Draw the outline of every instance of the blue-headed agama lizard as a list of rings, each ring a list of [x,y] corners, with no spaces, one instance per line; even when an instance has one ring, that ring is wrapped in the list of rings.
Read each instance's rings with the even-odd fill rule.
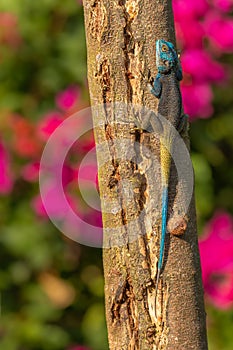
[[[159,136],[160,140],[161,183],[162,185],[162,198],[161,221],[161,228],[160,247],[156,282],[155,287],[155,298],[157,298],[157,293],[160,275],[163,264],[163,260],[166,234],[167,228],[169,184],[171,161],[171,155],[176,131],[181,132],[187,125],[187,116],[183,114],[182,105],[182,101],[179,83],[182,79],[182,71],[178,55],[173,44],[164,40],[156,40],[156,64],[158,72],[152,84],[148,84],[151,93],[159,99],[157,115],[153,113],[146,117],[142,122],[143,129],[147,129],[149,122],[154,130]]]

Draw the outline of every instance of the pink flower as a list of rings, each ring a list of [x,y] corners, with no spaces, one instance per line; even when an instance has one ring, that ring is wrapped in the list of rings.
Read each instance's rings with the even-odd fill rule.
[[[23,167],[21,172],[23,179],[30,182],[37,181],[39,176],[40,164],[39,162],[34,162],[28,164]],[[77,178],[77,171],[70,166],[71,165],[64,164],[62,167],[62,180],[63,186],[67,186],[70,183]]]
[[[94,162],[91,164],[85,164],[85,165],[80,167],[78,171],[78,175],[79,181],[84,182],[90,182],[96,185],[97,185],[98,181],[97,174],[97,163],[95,162],[94,164]]]
[[[65,187],[72,182],[77,179],[77,170],[72,167],[72,166],[65,164],[63,164],[62,171],[62,183],[64,187]]]
[[[211,43],[219,49],[224,51],[225,52],[231,52],[233,49],[233,20],[229,18],[222,15],[220,15],[216,12],[211,12],[211,13],[205,20],[204,25],[206,33]]]
[[[23,167],[21,172],[23,179],[29,182],[33,182],[38,180],[39,174],[39,169],[40,165],[39,162],[33,162],[28,164]]]
[[[68,185],[77,178],[77,171],[71,166],[67,164],[54,163],[48,164],[46,168],[40,165],[38,170],[38,165],[39,164],[35,163],[35,171],[40,170],[41,182],[42,185],[41,190],[41,196],[35,197],[33,200],[32,205],[36,213],[40,216],[47,216],[47,210],[50,216],[55,219],[60,218],[64,218],[70,207],[75,210],[76,206],[75,202],[71,195],[68,192]],[[30,175],[34,175],[32,166],[27,169],[26,175],[29,175],[30,180]],[[62,182],[60,185],[60,170],[61,172],[61,178]]]
[[[213,112],[212,99],[212,90],[210,84],[224,81],[227,77],[224,66],[216,61],[215,58],[219,59],[224,53],[232,51],[233,45],[233,20],[226,16],[226,12],[231,10],[233,6],[233,0],[198,0],[191,2],[184,0],[173,0],[173,4],[175,23],[179,47],[183,48],[183,53],[181,56],[182,65],[185,77],[189,80],[182,82],[182,87],[186,111],[191,114],[191,118],[195,118],[199,117],[203,118],[210,117]],[[203,101],[201,101],[201,95],[198,97],[199,92],[203,93]],[[188,93],[192,90],[194,95]]]
[[[90,348],[88,348],[85,346],[78,345],[74,345],[70,347],[66,350],[90,350]]]
[[[211,88],[208,84],[202,83],[204,84],[195,84],[197,83],[190,85],[182,85],[181,90],[182,90],[182,94],[184,107],[184,111],[189,115],[191,120],[192,120],[198,117],[201,118],[206,118],[210,117],[213,112],[212,102],[213,96]]]
[[[12,174],[10,169],[10,165],[9,156],[2,142],[0,140],[0,192],[1,194],[5,194],[9,193],[12,189],[13,185],[13,181]]]
[[[96,227],[102,228],[103,227],[102,220],[102,216],[101,212],[93,209],[92,209],[88,211],[86,210],[85,216],[83,213],[82,220],[85,222]],[[102,240],[102,235],[101,238]],[[97,241],[97,236],[96,239]]]
[[[222,81],[225,77],[225,73],[224,69],[221,64],[214,61],[209,54],[202,49],[190,49],[186,50],[182,56],[182,65],[184,72],[190,74],[194,80],[202,83],[218,81]],[[189,97],[192,98],[192,96]]]
[[[210,301],[217,307],[224,309],[229,308],[233,306],[233,219],[228,213],[217,213],[212,219],[207,226],[203,237],[200,239],[199,244],[202,267],[203,282],[205,291]]]
[[[203,44],[204,30],[202,25],[199,21],[191,19],[188,22],[185,17],[183,19],[178,21],[175,23],[176,31],[177,38],[180,46],[184,47],[185,49],[190,48],[202,48]],[[189,39],[192,38],[191,40]]]
[[[62,110],[66,111],[73,107],[76,103],[80,96],[80,89],[76,86],[70,86],[65,90],[58,93],[56,97],[56,105]]]
[[[185,19],[188,23],[191,19],[193,19],[204,16],[208,10],[209,9],[209,5],[207,1],[205,0],[185,1],[187,0],[173,0],[173,7],[176,21],[181,21]]]
[[[73,198],[68,194],[64,191],[63,193],[59,193],[58,186],[57,188],[56,184],[52,184],[51,186],[47,188],[47,190],[42,193],[43,197],[43,202],[40,195],[34,198],[32,202],[32,205],[34,209],[37,214],[38,215],[42,217],[47,217],[47,211],[48,211],[51,219],[57,220],[57,219],[61,220],[65,219],[70,205],[72,208],[76,206],[75,205]],[[64,195],[65,197],[62,196]]]
[[[233,1],[231,0],[212,0],[213,3],[216,7],[224,12],[228,12],[232,9],[233,5]]]
[[[55,111],[51,111],[45,115],[40,123],[39,122],[38,129],[38,133],[43,140],[47,140],[52,134],[58,126],[62,123],[64,119],[60,112]]]

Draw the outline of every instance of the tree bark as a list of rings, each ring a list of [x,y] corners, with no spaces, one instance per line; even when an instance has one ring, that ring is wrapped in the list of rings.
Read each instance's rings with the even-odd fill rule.
[[[152,76],[156,76],[155,51],[155,41],[160,38],[175,43],[174,24],[171,0],[84,0],[84,6],[88,64],[88,77],[99,171],[99,185],[104,229],[103,250],[103,258],[105,282],[106,315],[110,350],[131,349],[147,350],[152,349],[188,349],[207,350],[206,330],[202,283],[197,238],[195,205],[193,196],[187,211],[184,234],[180,236],[167,234],[164,261],[157,298],[155,294],[155,283],[159,250],[161,218],[161,176],[159,164],[160,145],[157,137],[152,133],[130,133],[136,116],[140,119],[145,111],[139,106],[144,106],[149,110],[156,110],[157,99],[147,91],[146,83],[140,72],[146,74],[150,70]],[[193,190],[178,184],[176,168],[173,164],[169,190],[170,202],[170,211],[175,221],[179,219],[179,208],[182,207],[186,191]],[[180,185],[181,196],[176,195]]]

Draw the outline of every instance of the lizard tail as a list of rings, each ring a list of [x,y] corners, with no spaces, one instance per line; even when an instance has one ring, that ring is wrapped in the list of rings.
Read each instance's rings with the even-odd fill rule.
[[[161,271],[163,260],[164,249],[165,241],[166,229],[167,225],[167,221],[168,203],[168,186],[166,186],[163,188],[162,199],[162,225],[160,243],[160,251],[159,256],[158,269],[160,269]]]
[[[168,188],[169,184],[170,168],[171,163],[170,146],[170,140],[165,138],[161,143],[161,148],[160,152],[161,160],[162,191],[162,201],[161,222],[161,228],[160,249],[158,265],[158,269],[161,270],[162,267],[164,250],[166,231],[167,224],[168,204]]]
[[[158,264],[157,275],[155,289],[155,301],[156,303],[158,287],[161,270],[162,268],[164,251],[165,241],[166,232],[167,222],[168,202],[168,187],[166,184],[163,188],[162,199],[162,226],[161,230],[160,247]],[[156,307],[155,310],[156,312]]]
[[[155,290],[155,298],[157,298],[157,294],[160,275],[163,263],[164,250],[167,224],[168,204],[168,189],[169,179],[170,169],[171,159],[169,147],[165,146],[164,142],[162,142],[161,145],[161,164],[162,186],[162,200],[161,223],[161,228],[160,247],[158,263],[157,277],[156,281]],[[167,145],[169,146],[170,142],[167,142]]]

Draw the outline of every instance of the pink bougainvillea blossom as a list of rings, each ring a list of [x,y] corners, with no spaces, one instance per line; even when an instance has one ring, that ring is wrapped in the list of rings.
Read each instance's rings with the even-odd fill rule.
[[[61,220],[65,218],[70,206],[74,209],[76,208],[76,204],[74,200],[71,195],[66,192],[59,193],[58,187],[55,183],[50,185],[45,192],[45,189],[42,194],[43,200],[40,195],[36,196],[32,201],[32,205],[35,211],[39,216],[43,217],[47,217],[47,211],[49,214],[50,218],[55,220],[59,219]]]
[[[96,185],[98,184],[97,171],[97,162],[90,164],[86,164],[78,169],[78,180],[83,182],[88,181],[86,182],[91,182]]]
[[[219,9],[224,12],[229,12],[233,7],[233,1],[231,0],[212,0],[212,2],[215,6],[218,10]]]
[[[187,1],[183,0],[173,0],[173,7],[175,15],[175,19],[178,21],[185,19],[188,21],[195,18],[197,19],[205,15],[209,8],[208,1],[206,0]]]
[[[44,115],[37,128],[38,134],[41,138],[41,139],[46,140],[49,138],[58,126],[62,123],[64,119],[61,113],[56,111],[50,111]]]
[[[181,20],[175,22],[176,28],[176,35],[180,46],[184,49],[188,47],[191,48],[199,48],[199,49],[203,47],[203,40],[205,32],[202,24],[196,20],[192,19],[188,22],[185,17]],[[192,38],[192,40],[189,39]]]
[[[206,52],[202,50],[198,49],[188,49],[182,56],[182,65],[184,72],[192,76],[193,80],[199,82],[203,83],[210,82],[219,82],[224,80],[225,76],[225,71],[221,64],[213,60],[211,56]]]
[[[29,163],[23,167],[21,172],[22,176],[23,179],[29,182],[33,182],[38,180],[39,176],[39,170],[40,164],[37,160],[36,162]]]
[[[62,110],[66,111],[75,106],[80,97],[80,90],[78,86],[70,86],[63,91],[59,92],[56,97],[56,105]]]
[[[224,52],[232,52],[233,48],[233,19],[222,15],[216,12],[212,12],[205,20],[204,25],[206,34],[211,43]]]
[[[88,211],[87,211],[85,215],[82,216],[82,220],[87,223],[96,227],[102,228],[103,227],[102,220],[102,215],[100,211],[94,210],[93,209]]]
[[[213,113],[213,104],[212,84],[217,84],[227,79],[226,68],[219,62],[219,58],[225,53],[231,52],[233,48],[233,21],[229,14],[232,8],[233,0],[214,0],[210,1],[204,0],[199,0],[192,2],[188,2],[184,0],[173,0],[173,6],[178,45],[182,50],[181,59],[184,76],[188,78],[181,82],[181,90],[184,98],[185,112],[191,116],[191,119],[210,117]],[[197,96],[190,93],[199,91],[200,89],[205,90],[203,95]],[[193,90],[189,87],[193,84]],[[197,107],[194,106],[197,101]]]
[[[208,224],[204,234],[199,243],[202,268],[203,282],[205,291],[208,298],[215,306],[223,309],[227,309],[233,306],[233,219],[228,213],[217,213]]]
[[[78,345],[74,345],[70,347],[66,350],[90,350],[90,348],[85,347],[87,346]]]
[[[189,85],[184,85],[182,86],[182,90],[184,109],[186,111],[188,111],[190,119],[195,119],[197,115],[202,118],[206,118],[210,117],[213,112],[213,108],[211,103],[213,96],[211,87],[207,84],[191,84]]]
[[[10,162],[8,153],[3,143],[0,140],[0,192],[1,194],[5,194],[9,193],[12,189],[13,185],[13,178],[12,173],[10,167]]]
[[[64,187],[71,183],[71,182],[76,181],[78,172],[76,168],[72,166],[67,164],[63,164],[62,171],[62,183]]]

